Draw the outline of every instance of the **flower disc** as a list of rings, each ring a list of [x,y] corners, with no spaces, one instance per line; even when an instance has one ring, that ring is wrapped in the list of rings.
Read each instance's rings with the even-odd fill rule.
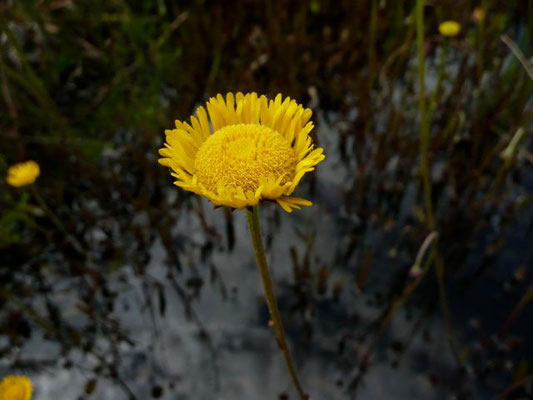
[[[276,180],[282,176],[281,183],[287,181],[294,175],[297,159],[288,140],[269,127],[255,124],[238,124],[224,127],[213,134],[202,144],[196,156],[195,165],[198,182],[211,191],[216,191],[218,186],[242,187],[245,192],[249,191],[256,192],[262,180],[273,176]]]

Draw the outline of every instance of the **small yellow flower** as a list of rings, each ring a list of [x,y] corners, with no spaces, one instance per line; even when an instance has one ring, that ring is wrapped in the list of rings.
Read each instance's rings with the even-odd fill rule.
[[[453,37],[457,35],[458,35],[461,30],[461,26],[458,22],[450,20],[442,22],[439,26],[439,31],[442,36],[449,37]]]
[[[314,148],[310,135],[313,125],[310,121],[312,112],[288,97],[284,99],[279,93],[273,101],[256,94],[228,93],[225,98],[220,94],[208,101],[205,108],[199,107],[189,123],[176,121],[176,129],[166,130],[166,146],[160,150],[160,164],[171,168],[177,186],[205,197],[217,206],[226,206],[239,209],[257,205],[261,201],[275,201],[287,212],[313,204],[307,200],[291,196],[304,174],[310,171],[325,158],[322,148]]]
[[[474,21],[478,24],[480,24],[485,18],[485,14],[486,16],[485,10],[481,7],[479,6],[475,8],[472,14],[472,17]]]
[[[36,180],[40,173],[40,169],[38,164],[34,161],[28,161],[20,163],[11,166],[8,170],[6,180],[8,184],[12,186],[19,187],[31,184]]]
[[[0,382],[0,400],[30,400],[32,395],[32,385],[31,381],[28,377],[24,376],[5,376]]]

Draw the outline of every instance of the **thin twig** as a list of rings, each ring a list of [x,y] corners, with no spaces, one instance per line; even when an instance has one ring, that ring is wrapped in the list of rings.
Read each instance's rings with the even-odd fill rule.
[[[495,396],[495,400],[504,400],[509,398],[508,396],[515,390],[530,383],[533,383],[533,374],[527,376],[513,385],[508,388],[502,393],[496,397]]]
[[[517,304],[514,308],[510,315],[505,322],[499,333],[500,336],[503,336],[507,332],[523,310],[533,299],[533,283],[530,284],[526,291]]]
[[[508,35],[504,34],[500,38],[504,44],[506,44],[520,62],[528,74],[532,81],[533,79],[533,64],[528,60],[520,49]]]
[[[424,266],[416,276],[416,277],[407,283],[400,296],[393,300],[381,321],[381,323],[378,329],[366,351],[362,356],[357,371],[348,386],[348,387],[353,389],[358,382],[362,373],[367,370],[371,355],[377,344],[399,308],[403,306],[411,294],[418,286],[421,282],[431,266],[437,254],[436,249],[433,247],[428,257]],[[431,242],[427,237],[421,247],[428,246]],[[426,251],[423,252],[419,250],[418,254],[422,254]]]
[[[425,239],[422,244],[416,256],[415,261],[408,274],[412,277],[416,277],[420,273],[421,269],[421,265],[424,257],[432,242],[438,238],[438,232],[432,231]]]

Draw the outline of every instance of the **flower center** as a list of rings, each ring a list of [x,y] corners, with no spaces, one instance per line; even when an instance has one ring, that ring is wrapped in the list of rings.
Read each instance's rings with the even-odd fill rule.
[[[203,184],[208,190],[216,192],[217,187],[221,185],[225,186],[242,187],[244,191],[255,191],[259,186],[260,179],[272,176],[277,179],[283,176],[281,184],[285,183],[294,177],[297,160],[295,153],[289,142],[278,132],[266,126],[255,124],[237,124],[223,127],[211,135],[202,145],[196,154],[195,163],[196,175],[199,183]]]

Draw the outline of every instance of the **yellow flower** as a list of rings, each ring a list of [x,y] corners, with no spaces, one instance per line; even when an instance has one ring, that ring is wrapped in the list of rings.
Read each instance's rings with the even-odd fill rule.
[[[40,169],[38,164],[34,161],[28,161],[20,163],[11,166],[8,170],[6,180],[9,185],[17,187],[23,186],[31,184],[36,180],[40,173]]]
[[[442,22],[439,26],[439,32],[440,32],[442,36],[449,37],[453,37],[459,34],[460,30],[461,30],[461,26],[458,22],[450,20]]]
[[[472,14],[472,17],[474,21],[478,24],[480,24],[485,18],[485,10],[481,7],[479,6],[475,8]]]
[[[312,111],[304,108],[295,101],[278,94],[273,101],[257,94],[227,93],[225,100],[220,94],[208,101],[206,107],[198,107],[196,116],[191,116],[191,123],[176,121],[176,129],[166,130],[166,146],[160,150],[160,164],[171,168],[177,186],[205,197],[217,206],[226,206],[239,209],[257,205],[261,201],[275,201],[287,212],[313,204],[307,200],[291,196],[304,174],[310,171],[325,158],[322,148],[315,148],[309,135],[314,126],[310,120]]]
[[[31,381],[28,377],[24,376],[5,376],[0,382],[0,400],[30,400],[32,395],[32,385]]]

